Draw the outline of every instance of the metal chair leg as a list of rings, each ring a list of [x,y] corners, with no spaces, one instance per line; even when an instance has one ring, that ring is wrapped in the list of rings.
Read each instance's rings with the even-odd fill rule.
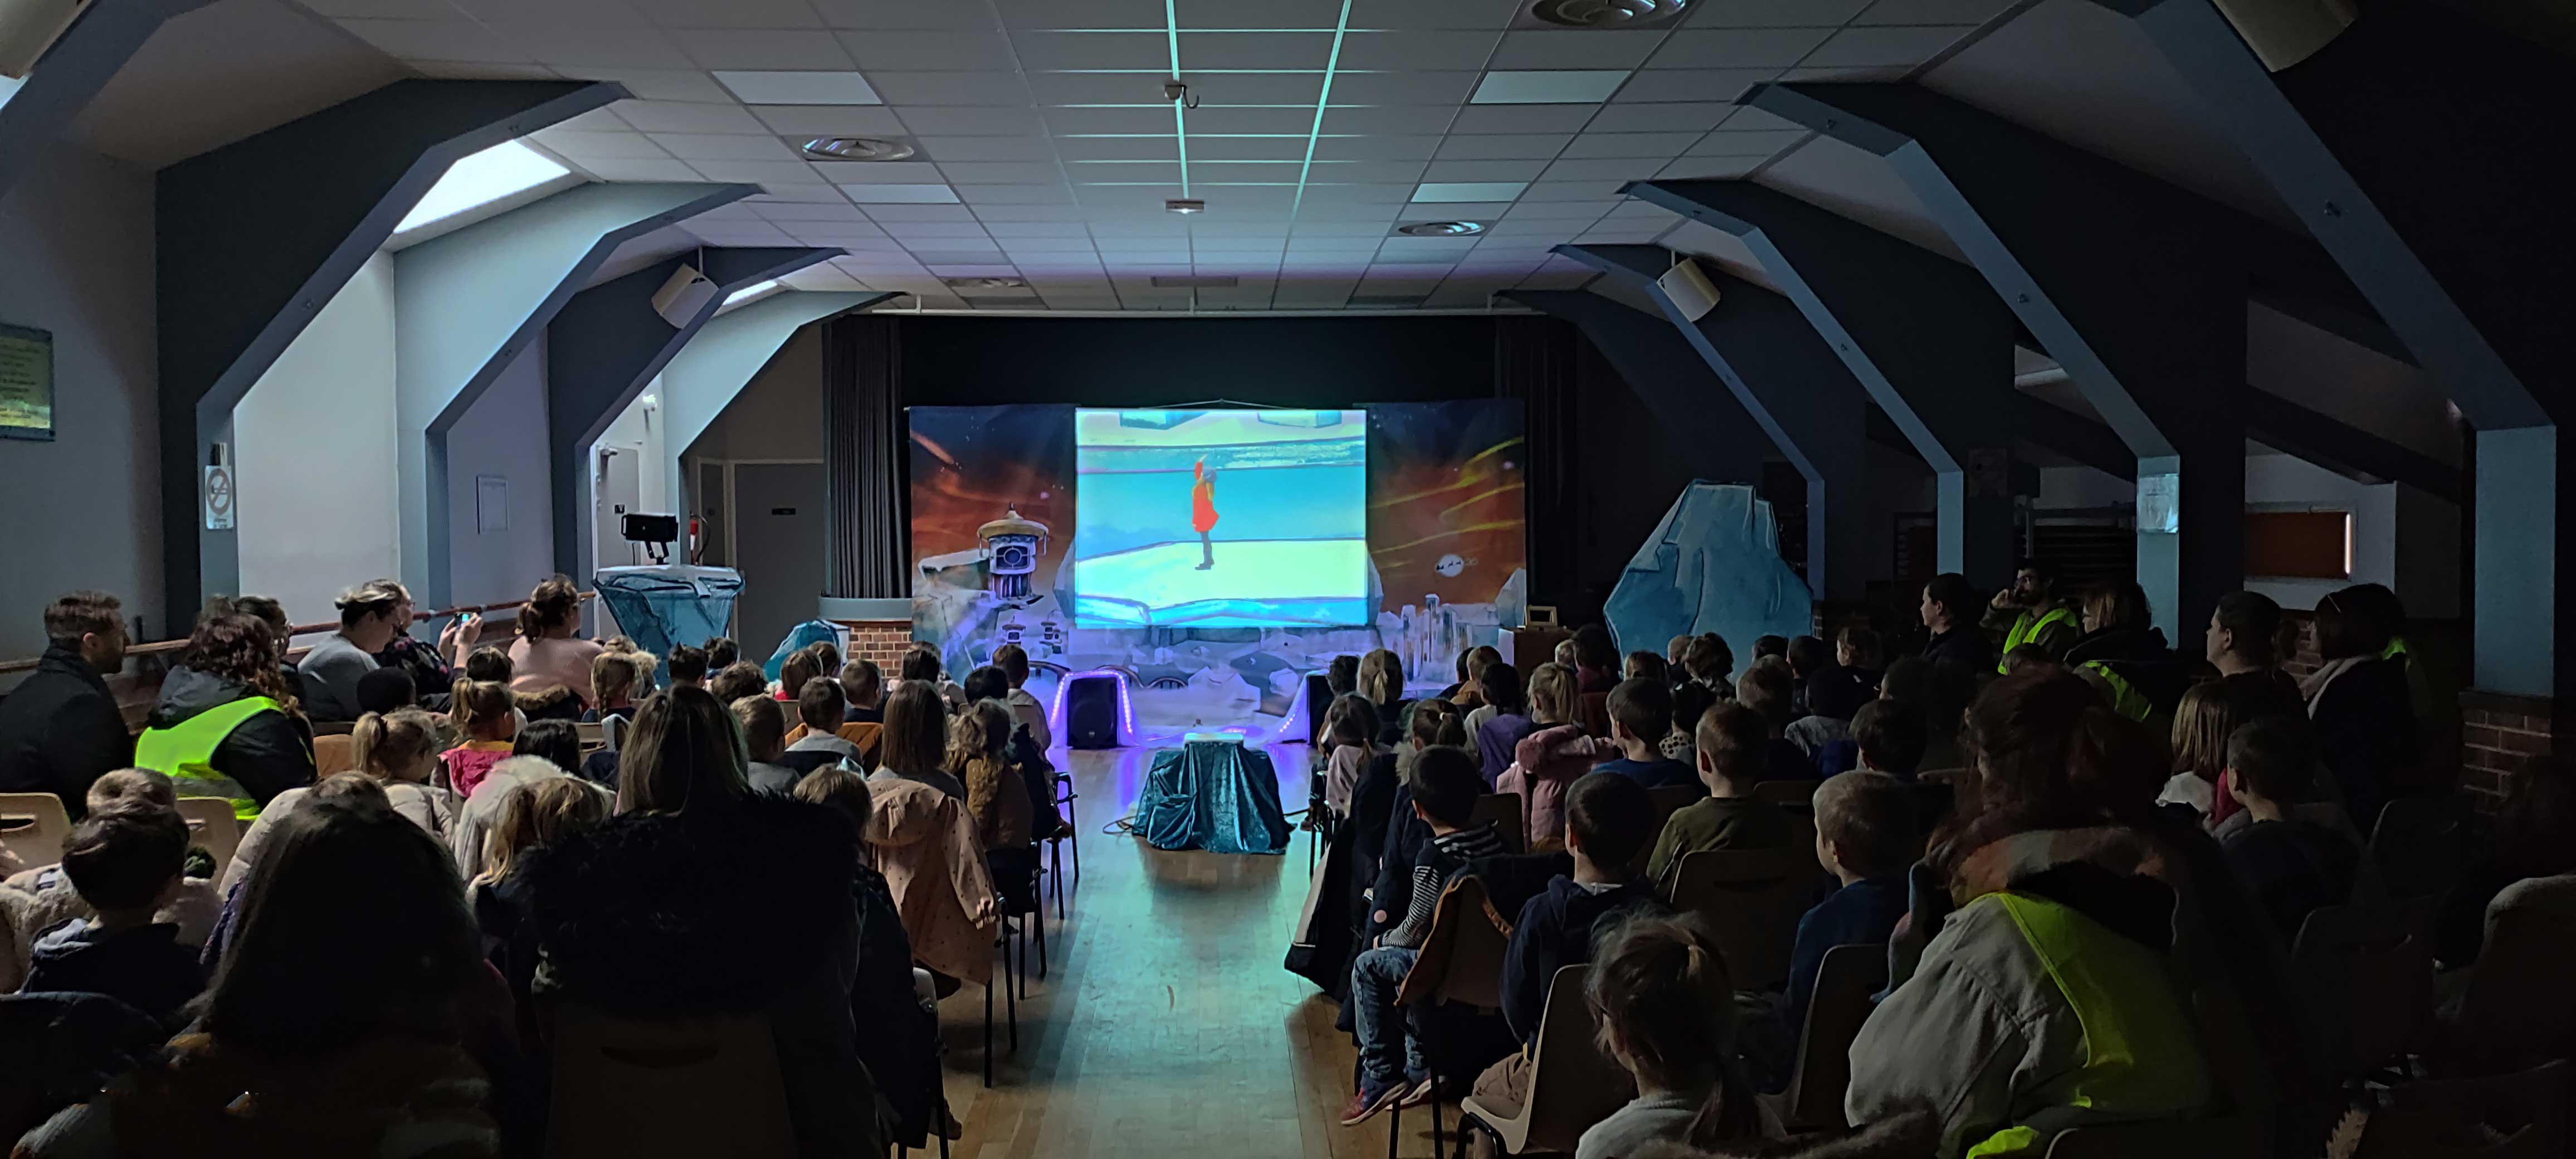
[[[992,988],[989,982],[985,987],[983,1029],[983,1086],[989,1090],[994,1084],[994,1058]]]
[[[1034,927],[1039,959],[1039,977],[1044,980],[1048,975],[1048,959],[1043,908],[1043,895],[1041,894],[1037,907],[1031,917]]]
[[[1003,981],[1010,1051],[1015,1054],[1018,1048],[1016,1016],[1016,995],[1008,945],[1004,949],[1004,974]]]
[[[1400,1104],[1390,1106],[1388,1110],[1389,1124],[1387,1139],[1387,1159],[1397,1159],[1403,1109]]]

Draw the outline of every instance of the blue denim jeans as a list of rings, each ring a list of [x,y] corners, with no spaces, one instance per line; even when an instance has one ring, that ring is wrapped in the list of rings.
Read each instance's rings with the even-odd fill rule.
[[[1361,1095],[1372,1102],[1390,1087],[1427,1077],[1429,1070],[1421,1041],[1410,1021],[1410,1013],[1398,1011],[1394,1001],[1403,980],[1418,958],[1418,950],[1381,946],[1361,952],[1354,960],[1350,999],[1358,1045]]]

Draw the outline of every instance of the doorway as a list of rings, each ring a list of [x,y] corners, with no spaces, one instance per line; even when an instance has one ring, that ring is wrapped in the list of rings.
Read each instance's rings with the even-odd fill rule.
[[[826,559],[826,472],[820,462],[763,463],[731,463],[731,542],[734,565],[744,579],[734,623],[745,657],[764,660],[791,628],[816,616]]]

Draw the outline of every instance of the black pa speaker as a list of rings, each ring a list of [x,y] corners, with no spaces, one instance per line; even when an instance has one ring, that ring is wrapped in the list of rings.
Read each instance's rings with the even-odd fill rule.
[[[1303,680],[1309,743],[1321,746],[1325,739],[1322,729],[1324,719],[1334,698],[1328,678],[1321,672],[1309,672]]]
[[[1111,675],[1088,675],[1068,678],[1072,681],[1064,690],[1065,705],[1066,743],[1070,749],[1106,749],[1118,747],[1119,735],[1118,702],[1118,677]]]

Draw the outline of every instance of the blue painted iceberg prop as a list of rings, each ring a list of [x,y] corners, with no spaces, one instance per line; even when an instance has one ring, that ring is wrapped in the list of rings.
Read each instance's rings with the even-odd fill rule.
[[[1767,633],[1792,637],[1812,631],[1811,594],[1803,579],[1780,557],[1772,508],[1748,486],[1697,481],[1687,487],[1631,559],[1606,604],[1606,616],[1622,650],[1663,651],[1671,636],[1714,632],[1726,639],[1739,657],[1749,657],[1752,640]]]

